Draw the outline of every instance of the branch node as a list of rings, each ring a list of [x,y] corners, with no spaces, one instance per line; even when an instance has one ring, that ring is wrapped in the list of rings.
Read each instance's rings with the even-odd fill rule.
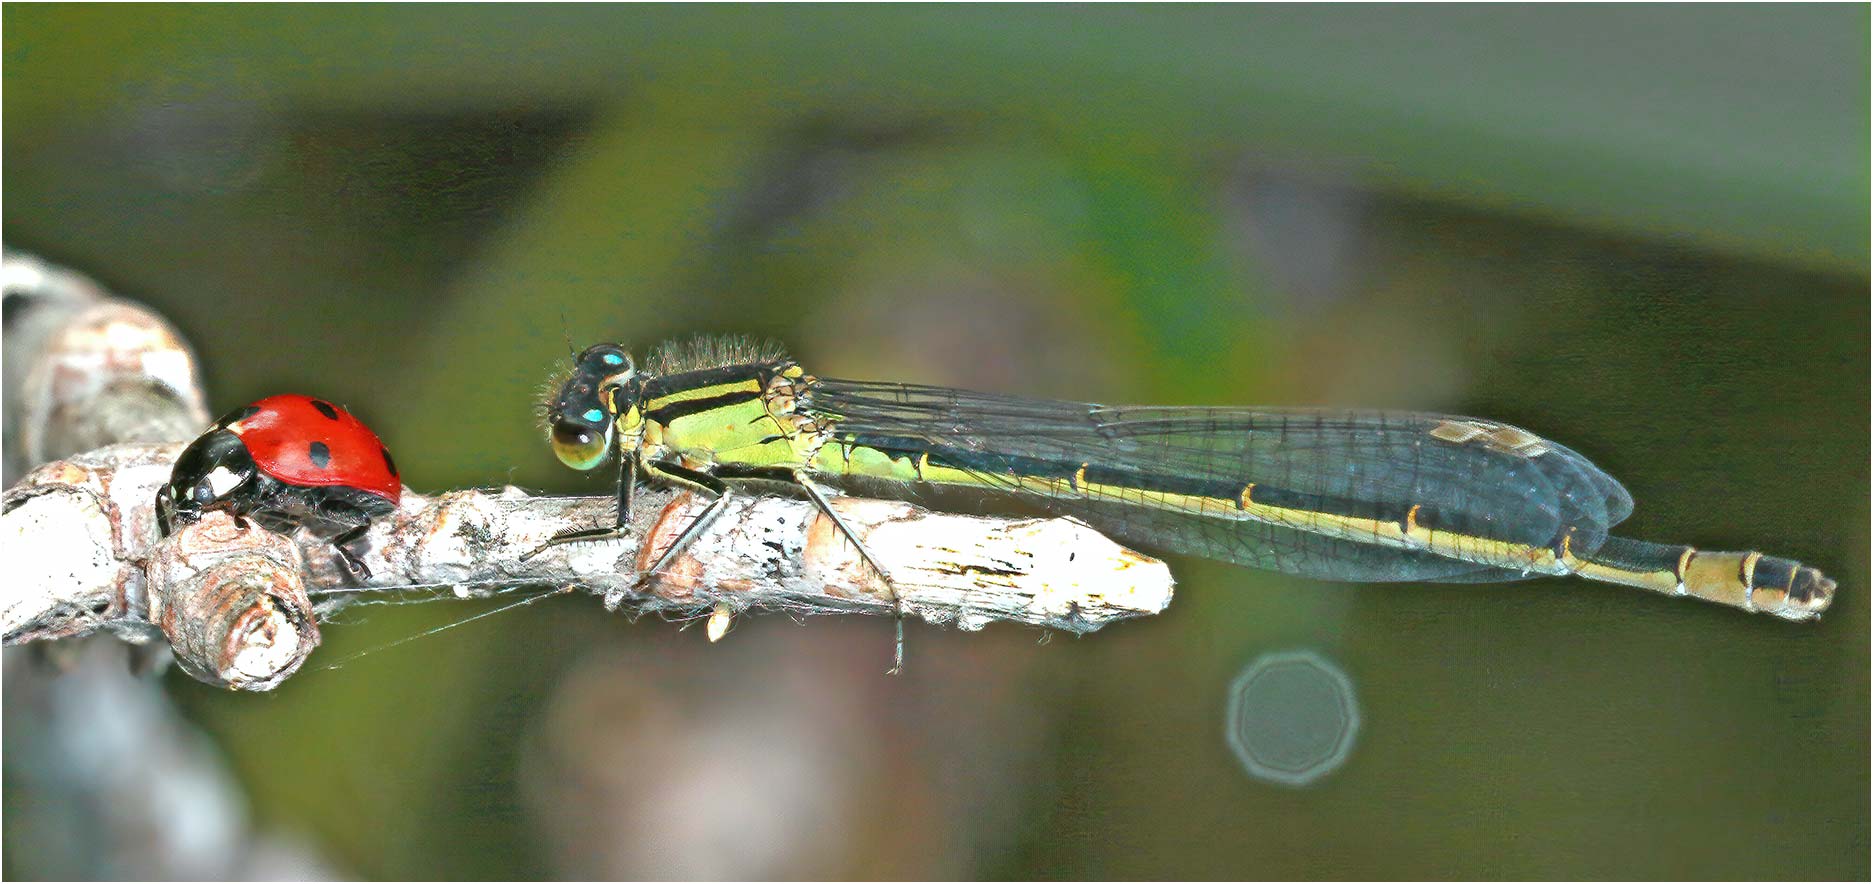
[[[168,638],[180,665],[198,680],[236,690],[269,691],[297,670],[321,641],[304,581],[304,562],[299,546],[291,539],[250,524],[245,528],[224,513],[214,512],[159,544],[150,565],[150,616]]]

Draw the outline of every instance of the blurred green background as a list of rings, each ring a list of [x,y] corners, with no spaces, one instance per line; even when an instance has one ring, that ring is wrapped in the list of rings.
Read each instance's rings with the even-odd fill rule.
[[[606,493],[606,479],[559,468],[534,421],[538,388],[574,346],[726,331],[778,338],[812,371],[1102,401],[1373,406],[1484,414],[1563,440],[1624,480],[1638,502],[1629,535],[1799,557],[1840,579],[1840,599],[1825,622],[1806,627],[1620,588],[1550,580],[1498,586],[1339,586],[1175,558],[1180,596],[1167,614],[1074,641],[1001,625],[973,635],[912,626],[908,674],[887,680],[890,624],[867,618],[752,618],[718,646],[672,624],[607,616],[591,598],[559,598],[315,672],[313,668],[476,612],[469,604],[361,611],[331,625],[315,663],[272,696],[221,694],[170,672],[167,691],[224,748],[262,826],[303,836],[341,873],[368,877],[1861,878],[1868,876],[1868,23],[1866,6],[755,7],[9,5],[4,12],[4,237],[163,310],[198,347],[215,410],[290,389],[344,401],[378,429],[419,491],[508,483],[559,493]],[[1346,767],[1301,790],[1244,774],[1222,734],[1227,685],[1258,654],[1297,647],[1334,659],[1355,684],[1363,725]],[[7,877],[34,876],[33,844],[7,840]],[[35,804],[9,792],[9,833]]]

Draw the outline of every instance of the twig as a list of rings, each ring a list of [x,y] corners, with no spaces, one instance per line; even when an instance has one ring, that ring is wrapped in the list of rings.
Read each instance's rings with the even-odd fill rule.
[[[798,613],[893,613],[892,593],[864,564],[857,551],[808,501],[752,497],[732,502],[705,535],[665,573],[649,580],[642,571],[702,508],[693,496],[652,490],[639,497],[638,520],[625,538],[542,547],[554,534],[611,520],[610,498],[538,498],[517,489],[457,491],[431,498],[406,493],[401,511],[374,527],[364,560],[373,577],[356,585],[323,542],[306,537],[301,550],[257,528],[240,529],[227,519],[207,519],[156,545],[151,501],[180,445],[117,445],[41,467],[5,494],[4,536],[9,556],[30,565],[0,602],[0,627],[8,644],[111,628],[132,637],[159,626],[187,670],[205,681],[245,689],[271,689],[302,664],[318,642],[315,612],[333,611],[341,600],[416,586],[450,587],[460,597],[483,596],[518,585],[575,587],[602,596],[608,609],[718,619],[756,607]],[[897,501],[838,497],[832,503],[889,573],[908,615],[973,631],[998,620],[1084,634],[1119,619],[1158,613],[1171,601],[1169,569],[1070,519],[1013,519],[938,513]]]
[[[830,523],[805,501],[753,498],[732,502],[704,537],[655,580],[641,572],[701,508],[690,496],[652,490],[641,497],[632,534],[617,540],[556,546],[534,555],[554,534],[609,521],[611,500],[538,498],[515,489],[455,492],[431,499],[407,493],[401,512],[377,525],[366,561],[374,577],[358,586],[319,541],[303,545],[223,518],[209,518],[157,544],[151,504],[182,443],[207,421],[193,354],[172,328],[145,308],[112,298],[89,280],[26,255],[9,252],[1,270],[9,298],[28,302],[8,331],[8,475],[59,453],[95,449],[39,467],[6,491],[1,539],[13,576],[0,593],[0,632],[8,646],[107,631],[136,644],[165,638],[183,669],[205,682],[248,690],[272,689],[298,669],[319,644],[319,616],[377,592],[421,586],[449,587],[461,598],[487,595],[519,585],[578,587],[602,596],[608,609],[710,618],[709,637],[719,640],[733,615],[755,607],[802,613],[893,613],[891,592]],[[973,630],[997,619],[1084,634],[1117,619],[1160,612],[1172,597],[1169,570],[1071,520],[983,518],[932,512],[904,503],[845,498],[833,504],[890,574],[906,614]]]
[[[719,640],[733,615],[755,607],[801,613],[894,613],[893,593],[827,519],[805,501],[759,497],[734,501],[695,545],[661,576],[642,572],[701,509],[693,497],[652,490],[641,496],[633,532],[617,540],[542,547],[553,535],[613,519],[610,498],[540,499],[515,489],[452,492],[432,499],[405,493],[401,511],[375,525],[365,560],[374,577],[358,586],[322,542],[302,537],[303,544],[221,517],[207,519],[157,543],[152,503],[183,442],[208,422],[193,353],[168,324],[141,306],[112,298],[88,279],[19,253],[8,253],[0,270],[9,297],[32,309],[9,311],[7,363],[9,477],[45,458],[84,451],[36,469],[5,491],[0,539],[13,575],[0,592],[0,634],[8,646],[106,630],[137,644],[164,637],[184,669],[202,681],[239,689],[270,690],[298,669],[319,644],[319,616],[377,592],[435,585],[470,598],[524,585],[579,588],[601,595],[610,610],[710,617],[709,637]],[[1072,520],[986,518],[940,513],[897,502],[842,498],[833,504],[890,576],[905,614],[973,630],[998,619],[1082,634],[1123,618],[1158,613],[1169,603],[1172,583],[1167,569]]]

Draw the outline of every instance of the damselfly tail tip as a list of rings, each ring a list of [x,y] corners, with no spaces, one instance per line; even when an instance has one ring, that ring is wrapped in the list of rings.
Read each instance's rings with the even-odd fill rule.
[[[1751,598],[1758,608],[1786,619],[1800,621],[1818,619],[1831,605],[1837,586],[1836,582],[1815,568],[1796,564],[1793,576],[1785,591],[1769,594],[1768,598]],[[1756,596],[1765,595],[1763,588],[1757,588]]]
[[[1624,584],[1677,596],[1690,597],[1794,621],[1811,621],[1819,618],[1832,602],[1837,583],[1818,570],[1794,560],[1751,551],[1715,551],[1611,537],[1595,554],[1579,561],[1575,574],[1589,579]]]

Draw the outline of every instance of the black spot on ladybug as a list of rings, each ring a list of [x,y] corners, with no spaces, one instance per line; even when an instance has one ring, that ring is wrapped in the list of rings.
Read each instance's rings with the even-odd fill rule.
[[[232,424],[249,418],[259,413],[260,409],[252,404],[229,412],[216,421],[216,427],[226,428]]]
[[[384,447],[380,446],[380,451],[385,464],[389,472],[392,477],[398,477],[399,473],[394,461],[389,451]]]
[[[309,447],[308,452],[311,460],[317,467],[323,469],[328,467],[331,459],[329,447],[324,442],[312,442]]]
[[[338,413],[335,407],[331,404],[321,400],[313,399],[311,405],[325,417],[332,420],[338,420]]]

